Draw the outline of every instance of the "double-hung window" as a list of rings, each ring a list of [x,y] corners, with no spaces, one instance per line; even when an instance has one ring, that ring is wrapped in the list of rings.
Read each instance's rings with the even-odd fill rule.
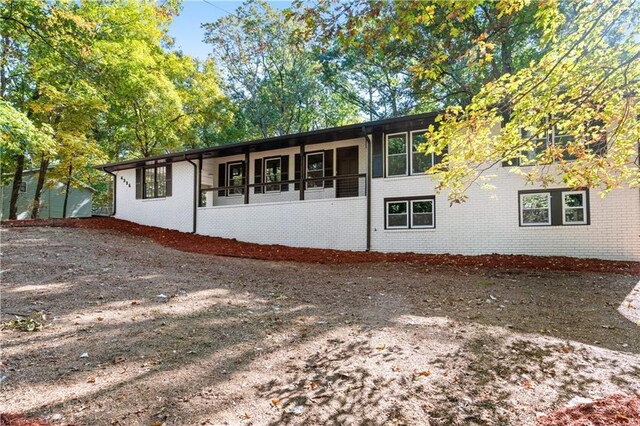
[[[401,228],[409,228],[408,209],[409,201],[390,201],[386,203],[387,229]]]
[[[411,200],[411,228],[432,228],[435,226],[434,215],[434,199],[428,199],[424,200]]]
[[[424,147],[426,143],[425,131],[424,130],[411,133],[411,174],[423,174],[434,165],[434,154],[424,152]]]
[[[520,226],[550,226],[573,225],[589,225],[589,202],[587,190],[554,189],[552,190],[528,191],[523,191],[519,193],[520,216]]]
[[[396,134],[388,135],[386,140],[387,162],[387,176],[400,176],[407,175],[408,168],[407,165],[407,154],[408,150],[407,135],[406,133]]]
[[[272,183],[281,182],[282,178],[281,156],[276,158],[269,158],[265,159],[265,183]],[[275,184],[271,185],[266,185],[265,192],[280,192],[281,188],[281,184]]]
[[[541,193],[529,193],[520,195],[521,219],[521,224],[524,226],[541,225],[551,225],[551,194],[547,192],[543,192]]]
[[[324,152],[320,152],[316,153],[310,153],[306,155],[306,179],[316,179],[306,183],[306,189],[324,188],[324,182],[322,178],[324,178]]]
[[[429,197],[414,197],[406,199],[395,199],[385,200],[385,212],[386,220],[385,225],[386,229],[408,229],[435,228],[435,198],[431,196]]]
[[[586,191],[568,191],[562,193],[562,200],[563,224],[567,225],[576,224],[586,224],[587,217],[586,210]]]
[[[228,182],[227,186],[232,187],[239,187],[237,188],[232,188],[228,190],[228,195],[240,195],[244,194],[244,162],[236,162],[234,163],[228,163]]]

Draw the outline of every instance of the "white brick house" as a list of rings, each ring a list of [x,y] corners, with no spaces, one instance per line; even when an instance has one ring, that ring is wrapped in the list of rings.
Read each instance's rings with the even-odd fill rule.
[[[618,189],[601,199],[597,190],[574,191],[566,188],[535,189],[504,167],[496,169],[495,190],[471,189],[466,203],[450,207],[445,194],[435,194],[435,181],[421,173],[439,158],[412,151],[412,146],[419,143],[422,132],[435,119],[435,114],[423,114],[248,142],[103,165],[98,168],[115,176],[115,217],[143,224],[251,242],[307,247],[394,252],[447,253],[474,255],[491,253],[568,256],[640,261],[640,192],[636,189]]]

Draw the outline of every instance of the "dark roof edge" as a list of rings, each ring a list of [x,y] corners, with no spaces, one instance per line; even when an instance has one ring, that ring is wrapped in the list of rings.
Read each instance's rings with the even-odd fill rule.
[[[121,170],[129,168],[133,168],[143,162],[161,160],[177,159],[181,161],[188,159],[196,159],[200,155],[206,153],[237,148],[248,147],[269,142],[283,141],[293,139],[301,139],[307,137],[333,133],[345,132],[382,126],[393,124],[398,124],[407,121],[422,119],[434,118],[443,111],[436,111],[425,113],[384,119],[329,128],[321,129],[295,134],[285,135],[242,142],[189,150],[178,152],[111,163],[96,166],[93,168],[104,171],[109,171],[117,169]]]

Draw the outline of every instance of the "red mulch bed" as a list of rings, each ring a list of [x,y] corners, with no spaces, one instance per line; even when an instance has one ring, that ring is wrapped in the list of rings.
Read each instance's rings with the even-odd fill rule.
[[[640,426],[640,397],[631,397],[614,394],[600,400],[584,404],[580,404],[574,407],[561,409],[551,413],[538,421],[538,426],[608,426],[613,425]]]
[[[242,242],[232,239],[205,236],[137,224],[131,222],[113,218],[99,217],[101,218],[9,221],[2,222],[3,225],[15,227],[32,226],[52,226],[78,228],[115,230],[150,238],[162,245],[184,251],[205,254],[276,261],[287,261],[326,264],[344,264],[386,262],[402,262],[414,264],[454,266],[459,267],[482,267],[491,268],[602,272],[635,275],[640,275],[640,262],[614,261],[565,257],[551,257],[516,255],[501,255],[497,254],[472,256],[441,254],[389,253],[347,251],[291,247],[279,245],[265,245]]]
[[[0,426],[51,426],[51,423],[41,419],[31,418],[27,418],[19,414],[4,413],[0,413]]]

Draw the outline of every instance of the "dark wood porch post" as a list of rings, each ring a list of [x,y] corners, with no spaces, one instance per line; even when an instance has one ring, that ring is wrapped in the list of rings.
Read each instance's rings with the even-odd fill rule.
[[[245,172],[244,181],[244,204],[249,204],[249,178],[250,158],[250,154],[248,150],[245,154],[245,169],[244,174]]]
[[[306,172],[305,149],[305,145],[301,143],[300,150],[300,167],[299,188],[300,200],[304,200],[305,181],[304,181]]]

